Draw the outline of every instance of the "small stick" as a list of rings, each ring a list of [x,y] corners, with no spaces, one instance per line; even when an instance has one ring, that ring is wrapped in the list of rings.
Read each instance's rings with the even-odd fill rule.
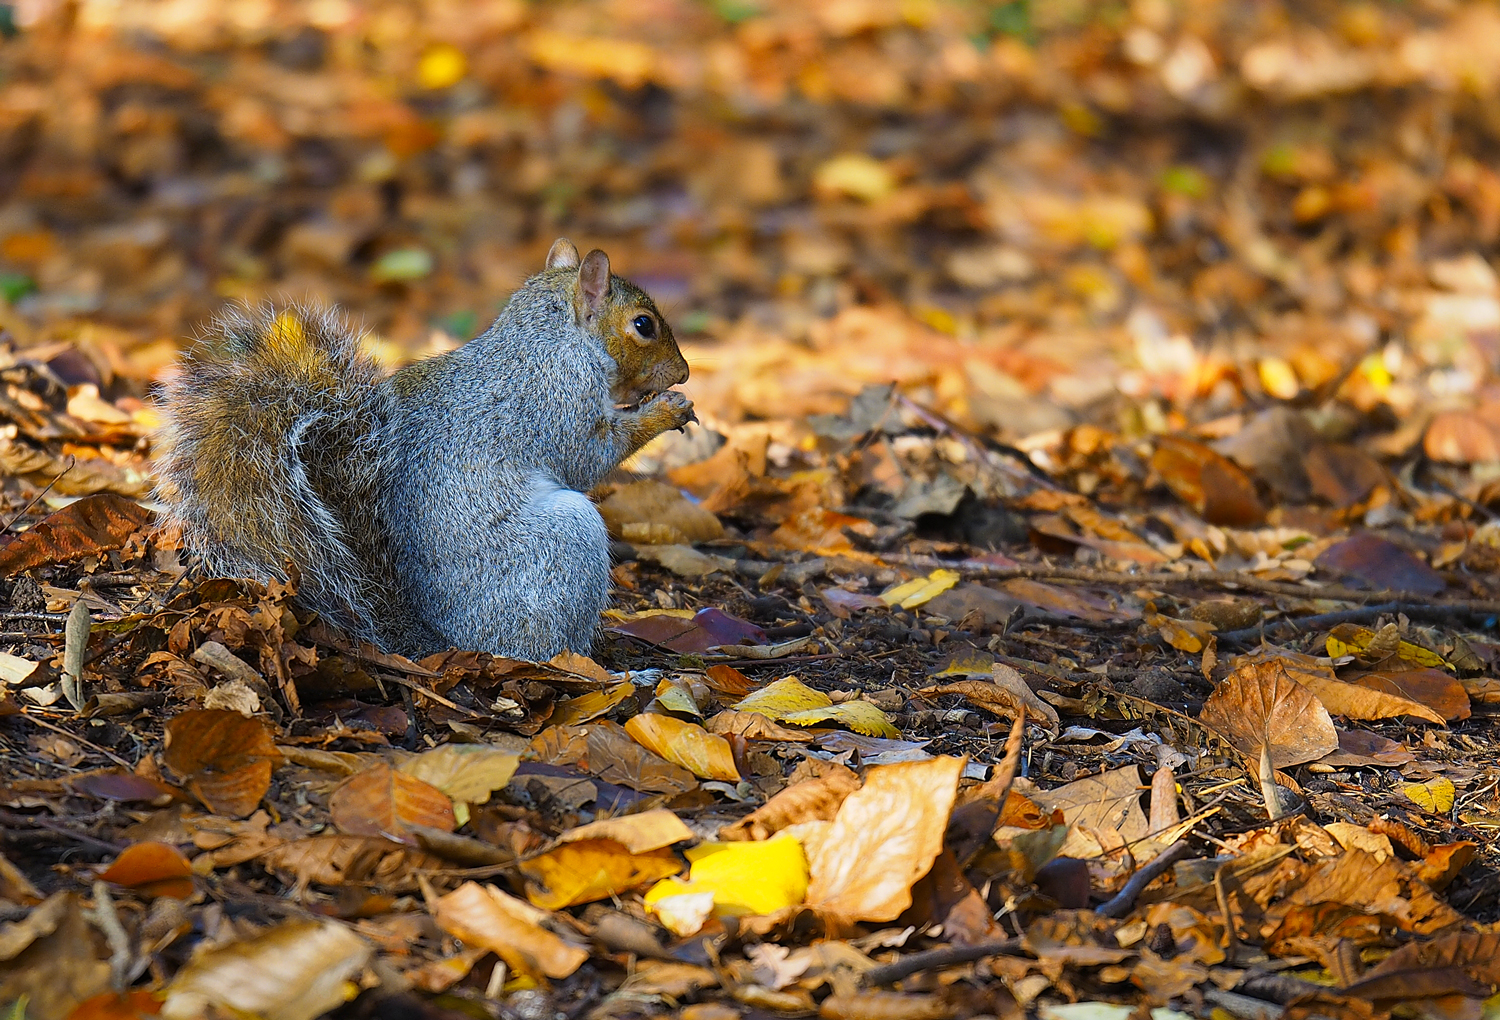
[[[1127,882],[1117,895],[1100,906],[1095,912],[1097,916],[1112,918],[1122,918],[1130,912],[1139,896],[1150,883],[1191,852],[1191,845],[1184,840],[1179,840],[1163,850],[1155,857],[1140,868]]]
[[[891,963],[873,968],[864,974],[865,984],[872,986],[891,984],[921,971],[975,961],[997,955],[1015,955],[1022,947],[1022,939],[1015,937],[996,940],[989,940],[967,945],[953,945],[911,954]]]

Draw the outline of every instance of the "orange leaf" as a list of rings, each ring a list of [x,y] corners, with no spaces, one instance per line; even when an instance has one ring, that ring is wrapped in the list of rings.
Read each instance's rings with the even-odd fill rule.
[[[160,1014],[164,1002],[152,991],[134,990],[122,994],[112,991],[101,993],[79,1003],[68,1016],[67,1020],[143,1020]]]
[[[283,760],[270,731],[260,720],[227,710],[192,710],[178,714],[166,724],[164,762],[184,777],[191,792],[213,812],[234,817],[246,817],[254,810],[269,788],[272,772]]]
[[[99,874],[99,878],[110,883],[138,889],[149,895],[185,899],[191,896],[193,889],[191,864],[176,848],[166,843],[150,841],[134,844],[126,848],[106,870]]]
[[[567,942],[540,925],[549,914],[489,885],[482,886],[472,881],[435,900],[433,914],[439,927],[470,945],[483,947],[494,952],[514,970],[530,977],[544,976],[557,979],[568,977],[589,957],[586,949]]]
[[[735,782],[741,781],[728,741],[696,724],[665,715],[641,714],[631,718],[625,725],[626,732],[644,747],[701,778]]]
[[[451,832],[456,826],[451,799],[438,789],[383,762],[345,779],[329,797],[329,813],[340,830],[351,835],[382,836],[400,842],[412,843],[407,827],[417,825]]]

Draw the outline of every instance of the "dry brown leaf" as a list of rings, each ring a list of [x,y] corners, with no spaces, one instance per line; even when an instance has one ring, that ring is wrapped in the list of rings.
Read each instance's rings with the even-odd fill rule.
[[[1199,720],[1224,736],[1239,752],[1258,760],[1262,747],[1269,747],[1273,764],[1279,768],[1314,760],[1339,748],[1337,734],[1327,708],[1307,689],[1291,677],[1282,663],[1274,661],[1249,662],[1231,673],[1205,702]]]
[[[651,480],[645,480],[619,486],[598,508],[612,537],[636,544],[668,545],[707,542],[723,537],[723,527],[713,513],[690,501],[675,487]]]
[[[227,710],[190,710],[171,718],[166,727],[164,760],[169,767],[184,777],[191,792],[213,812],[234,817],[244,818],[254,810],[269,788],[272,772],[283,761],[270,731],[260,720]]]
[[[373,947],[347,927],[332,921],[296,921],[281,924],[240,941],[206,949],[180,970],[166,990],[165,1017],[206,1016],[211,1008],[233,1015],[275,1016],[279,1020],[312,1020],[346,1001],[346,982],[357,976],[373,955]]]
[[[724,710],[704,722],[704,726],[709,732],[721,736],[738,735],[747,740],[786,741],[805,743],[813,741],[814,737],[808,733],[782,726],[759,712],[743,712],[735,710]]]
[[[1351,683],[1345,683],[1306,669],[1293,667],[1286,670],[1287,674],[1317,698],[1330,714],[1358,720],[1373,720],[1408,716],[1440,724],[1445,721],[1439,713],[1402,695]]]
[[[456,826],[452,798],[433,786],[382,762],[345,779],[334,789],[329,798],[329,814],[338,828],[349,835],[380,836],[399,842],[416,844],[409,831],[409,826],[422,826],[451,832]]]
[[[433,902],[433,917],[439,927],[468,944],[491,950],[516,972],[534,978],[543,976],[555,979],[569,977],[588,957],[588,950],[567,942],[541,925],[549,914],[490,885],[466,882],[457,889]]]
[[[569,829],[558,836],[558,843],[578,842],[588,840],[613,840],[632,853],[644,853],[695,839],[694,833],[671,810],[657,809],[635,814],[603,819]]]
[[[807,903],[823,914],[853,920],[891,921],[911,904],[911,886],[929,870],[942,847],[944,832],[956,798],[957,782],[968,759],[943,756],[923,762],[872,767],[863,787],[846,797],[825,837],[809,855],[810,875]]]
[[[819,820],[832,821],[847,797],[861,786],[858,777],[845,766],[830,763],[832,768],[819,777],[790,785],[776,794],[763,805],[736,822],[721,827],[719,833],[721,840],[764,840],[787,827],[801,822]]]
[[[1419,669],[1390,671],[1384,670],[1356,677],[1351,682],[1358,686],[1411,700],[1429,708],[1447,722],[1461,721],[1471,716],[1470,699],[1462,683],[1442,670],[1427,667]]]
[[[97,493],[83,498],[53,513],[0,549],[0,575],[7,576],[50,563],[60,563],[122,547],[130,537],[154,520],[154,514],[130,499],[111,493]]]

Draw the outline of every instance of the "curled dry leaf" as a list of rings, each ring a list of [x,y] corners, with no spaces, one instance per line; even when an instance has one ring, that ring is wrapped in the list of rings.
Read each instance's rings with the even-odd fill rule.
[[[471,881],[434,901],[433,916],[439,927],[470,945],[483,947],[492,951],[517,973],[534,978],[543,976],[555,979],[569,977],[588,957],[587,950],[564,940],[540,925],[549,914],[490,885],[482,885]]]
[[[1221,734],[1240,752],[1258,760],[1262,747],[1269,747],[1271,763],[1279,768],[1314,760],[1338,749],[1338,737],[1327,708],[1306,688],[1293,679],[1279,661],[1249,662],[1232,672],[1205,702],[1199,720]]]
[[[1304,687],[1320,701],[1330,714],[1357,720],[1373,720],[1407,716],[1441,724],[1444,718],[1434,710],[1407,697],[1360,685],[1346,683],[1316,672],[1294,667],[1287,669],[1287,674]]]
[[[1365,1000],[1408,1000],[1456,995],[1487,999],[1500,982],[1500,933],[1451,932],[1427,942],[1412,942],[1400,947],[1373,967],[1360,980],[1344,989],[1345,994]]]
[[[601,691],[593,692],[563,701],[557,704],[548,720],[550,726],[579,725],[605,715],[626,699],[634,690],[634,685],[627,681]]]
[[[741,777],[734,762],[732,750],[727,740],[708,731],[699,725],[669,716],[643,713],[632,717],[625,725],[626,732],[644,747],[701,778],[739,783]]]
[[[329,813],[340,830],[350,835],[381,836],[396,841],[414,845],[415,841],[408,831],[408,826],[419,825],[451,832],[456,826],[452,800],[444,793],[431,785],[381,762],[342,781],[329,796]]]
[[[213,1009],[232,1015],[252,1015],[281,1020],[313,1020],[352,998],[359,990],[352,982],[374,954],[371,946],[347,927],[327,921],[297,921],[276,926],[250,938],[201,952],[179,972],[166,990],[166,999],[161,1015],[170,1020],[186,1020],[206,1015]]]
[[[944,834],[967,759],[943,756],[919,763],[906,763],[872,768],[863,787],[846,797],[826,834],[809,858],[811,876],[807,900],[822,913],[851,920],[892,921],[911,904],[911,885],[928,872],[942,847]]]
[[[192,710],[178,714],[166,724],[164,762],[186,780],[189,789],[203,804],[216,813],[238,818],[246,817],[253,811],[269,788],[272,772],[283,761],[270,731],[260,720],[227,710]]]
[[[835,767],[820,777],[793,784],[780,791],[759,808],[734,823],[721,827],[719,835],[722,840],[765,840],[790,825],[813,820],[832,821],[846,798],[861,786],[858,777],[842,764]]]

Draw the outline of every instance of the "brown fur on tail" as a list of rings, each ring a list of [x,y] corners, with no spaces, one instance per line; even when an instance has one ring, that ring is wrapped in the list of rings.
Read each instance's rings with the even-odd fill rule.
[[[376,365],[360,351],[360,336],[336,312],[302,309],[238,308],[222,314],[181,360],[180,373],[163,387],[164,424],[157,438],[159,493],[190,546],[203,554],[208,569],[218,575],[286,579],[288,561],[300,571],[301,599],[336,625],[381,644],[387,594],[394,592],[388,540],[379,507],[393,403],[389,388]]]

